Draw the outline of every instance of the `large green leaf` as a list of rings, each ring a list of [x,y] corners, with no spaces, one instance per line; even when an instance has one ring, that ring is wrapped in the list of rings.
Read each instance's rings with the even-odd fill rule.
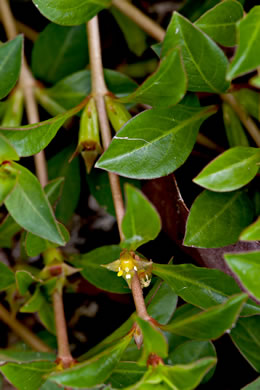
[[[120,360],[122,354],[129,343],[133,335],[129,334],[121,340],[116,343],[114,343],[112,347],[106,349],[99,354],[88,360],[78,364],[71,368],[60,372],[54,373],[49,376],[49,379],[54,382],[65,386],[69,386],[79,388],[93,387],[104,382],[111,374],[114,368]]]
[[[260,218],[258,218],[256,222],[255,222],[244,230],[241,234],[240,239],[246,241],[255,241],[260,240]]]
[[[161,230],[161,224],[160,217],[154,207],[143,194],[132,186],[126,183],[125,190],[126,188],[127,205],[125,214],[122,223],[122,229],[125,237],[121,244],[122,247],[132,250],[136,250],[140,246],[156,238]]]
[[[57,244],[64,245],[65,241],[61,233],[50,205],[43,191],[39,182],[33,174],[25,168],[15,163],[13,163],[18,172],[19,172],[16,187],[9,195],[5,202],[5,204],[9,212],[16,222],[25,229],[30,232]]]
[[[206,311],[194,313],[188,311],[184,316],[176,317],[174,316],[173,320],[168,324],[163,326],[161,329],[196,340],[207,340],[219,338],[224,332],[229,331],[234,325],[238,317],[247,298],[247,294],[239,294],[229,298],[223,303],[206,310]]]
[[[183,164],[191,152],[197,137],[200,125],[204,120],[215,112],[215,107],[197,108],[180,105],[170,108],[154,109],[148,110],[138,115],[129,121],[116,135],[113,139],[108,149],[98,161],[96,167],[105,169],[128,177],[142,179],[149,179],[167,175],[175,170]]]
[[[260,6],[254,6],[250,11],[237,25],[239,36],[239,44],[234,58],[230,65],[227,75],[228,80],[232,80],[233,78],[237,77],[257,68],[260,64],[260,57],[255,53],[259,53],[260,49]]]
[[[244,192],[238,191],[227,193],[217,193],[205,190],[196,199],[191,208],[186,227],[186,233],[184,241],[184,245],[206,248],[211,248],[222,247],[234,243],[238,240],[239,236],[243,229],[251,223],[253,218],[253,210],[252,205],[248,197]]]
[[[19,160],[19,157],[15,149],[14,148],[6,138],[1,134],[0,135],[0,163],[1,165],[4,161],[15,160]]]
[[[241,318],[237,321],[236,326],[232,329],[231,334],[232,341],[233,341],[241,353],[245,358],[253,367],[257,372],[260,372],[260,357],[259,353],[260,343],[260,316],[253,316],[246,318]]]
[[[241,146],[249,146],[249,142],[242,125],[238,117],[231,107],[228,104],[224,103],[222,107],[223,111],[223,118],[227,137],[230,147]]]
[[[8,380],[14,385],[16,389],[21,390],[35,390],[39,388],[45,381],[44,376],[54,370],[55,364],[50,362],[44,361],[37,361],[39,362],[34,362],[22,364],[18,363],[8,363],[1,367],[0,366],[0,370]]]
[[[84,23],[88,21],[93,17],[100,11],[110,5],[111,0],[46,0],[32,0],[40,12],[47,18],[53,22],[58,24],[65,25],[78,25]]]
[[[49,83],[55,83],[67,76],[84,68],[88,61],[88,48],[86,36],[86,29],[85,25],[73,27],[65,27],[50,23],[39,35],[34,45],[32,53],[32,71],[37,78]]]
[[[240,3],[234,0],[227,0],[221,2],[201,16],[194,24],[198,27],[208,35],[214,40],[220,44],[224,46],[235,46],[237,41],[236,32],[236,24],[243,16],[243,9]]]
[[[244,286],[249,292],[251,294],[260,302],[260,288],[259,283],[260,261],[260,251],[254,251],[256,252],[235,253],[225,254],[224,257],[228,265],[232,270],[238,277],[238,278]]]
[[[84,104],[73,108],[67,112],[58,116],[45,121],[33,124],[23,126],[15,128],[10,128],[0,127],[0,131],[9,141],[13,146],[17,152],[20,157],[24,157],[33,155],[39,152],[45,148],[55,136],[57,132],[67,119],[76,114],[83,108]]]
[[[12,272],[10,268],[0,261],[0,276],[1,274],[0,281],[0,291],[7,289],[9,287],[15,283],[15,277],[13,271]]]
[[[206,92],[221,93],[226,91],[229,85],[229,84],[225,79],[226,70],[228,62],[223,52],[209,37],[185,18],[181,15],[175,12],[169,25],[163,44],[162,55],[165,56],[171,48],[180,47],[185,69],[188,77],[188,90],[196,92]]]
[[[1,81],[0,90],[0,99],[4,98],[12,89],[17,81],[19,76],[21,66],[22,58],[23,37],[20,35],[12,40],[0,46],[0,77]]]
[[[257,379],[256,380],[245,387],[244,386],[242,390],[260,390],[260,377]]]
[[[192,304],[202,309],[207,309],[215,305],[225,302],[228,297],[241,292],[237,284],[232,277],[219,270],[199,267],[190,264],[174,265],[164,265],[153,263],[153,273],[166,281],[181,298],[187,302]],[[247,316],[249,315],[260,314],[260,306],[257,305],[249,300],[244,306],[241,315]]]
[[[157,107],[165,107],[174,105],[182,99],[186,91],[187,80],[179,49],[173,49],[163,58],[156,72],[146,79],[142,85],[128,97],[121,99],[122,103],[131,102],[142,103]]]
[[[239,147],[232,148],[226,151],[205,167],[202,171],[193,181],[203,187],[211,190],[220,192],[231,191],[241,188],[252,180],[256,175],[259,169],[258,165],[260,162],[260,149],[256,148],[237,146]]]

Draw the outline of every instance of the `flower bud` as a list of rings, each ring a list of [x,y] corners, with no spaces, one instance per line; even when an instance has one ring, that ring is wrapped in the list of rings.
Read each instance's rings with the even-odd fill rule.
[[[105,96],[105,99],[107,111],[108,116],[113,128],[116,132],[120,130],[125,123],[130,119],[131,119],[131,115],[130,114],[123,104],[120,103],[115,99],[109,96]]]

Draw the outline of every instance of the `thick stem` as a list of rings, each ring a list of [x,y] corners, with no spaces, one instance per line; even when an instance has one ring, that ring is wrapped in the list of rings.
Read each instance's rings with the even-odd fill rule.
[[[98,18],[96,15],[95,17],[88,22],[87,27],[90,57],[90,61],[92,85],[92,94],[95,99],[98,113],[102,140],[104,150],[107,149],[111,141],[111,131],[107,114],[104,97],[108,91],[105,84],[102,61],[100,40]],[[124,238],[121,226],[124,214],[124,205],[119,178],[116,174],[109,173],[109,178],[113,200],[115,208],[118,227],[121,241]]]
[[[58,348],[58,360],[62,365],[65,369],[70,367],[75,362],[71,354],[69,347],[69,343],[68,339],[66,321],[64,311],[62,292],[57,289],[53,294],[53,301],[55,318],[55,322],[57,334]]]
[[[51,348],[48,346],[40,339],[35,335],[15,318],[0,304],[0,319],[5,323],[23,340],[35,350],[41,352],[51,352]]]
[[[150,317],[147,311],[143,295],[142,287],[141,287],[139,278],[136,272],[135,273],[132,279],[131,286],[132,293],[134,300],[136,309],[138,316],[147,321],[149,321]]]
[[[137,8],[129,2],[126,0],[112,0],[112,4],[117,8],[123,13],[131,19],[142,29],[149,35],[153,37],[155,40],[159,41],[163,41],[165,34],[165,30],[159,25],[143,13]]]
[[[253,139],[258,147],[260,147],[260,133],[259,129],[255,123],[251,118],[246,112],[242,106],[240,106],[240,105],[232,94],[222,94],[221,96],[222,100],[229,104],[231,106],[238,116],[246,129]]]

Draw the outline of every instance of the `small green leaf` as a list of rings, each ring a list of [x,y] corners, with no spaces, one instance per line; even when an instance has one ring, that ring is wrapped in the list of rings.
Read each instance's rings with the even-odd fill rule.
[[[49,203],[43,191],[39,182],[31,172],[25,168],[15,163],[12,163],[19,173],[15,190],[11,192],[5,202],[6,207],[11,215],[18,224],[28,231],[59,245],[64,245],[65,241],[61,233]]]
[[[237,41],[236,32],[236,24],[243,16],[243,9],[240,3],[234,0],[227,0],[222,2],[221,2],[214,7],[209,10],[198,19],[194,24],[198,27],[208,35],[214,40],[220,44],[224,46],[235,46]]]
[[[0,349],[0,358],[1,364],[4,362],[22,363],[38,361],[47,361],[54,362],[57,356],[53,353],[45,352],[38,352],[27,349],[18,348],[12,347],[13,348],[4,349]]]
[[[22,89],[18,86],[17,88],[13,90],[11,95],[8,97],[7,102],[7,107],[1,125],[4,127],[13,127],[20,126],[22,122],[24,110],[24,95]]]
[[[0,370],[8,380],[10,382],[14,385],[16,389],[21,390],[35,390],[39,388],[45,381],[44,376],[50,373],[55,368],[55,364],[50,362],[44,361],[37,361],[39,362],[25,363],[27,364],[13,363],[8,363],[1,367],[0,366]]]
[[[18,177],[18,173],[16,169],[14,168],[13,164],[8,162],[7,164],[4,164],[0,166],[0,205],[5,201],[8,196],[14,189],[17,184]]]
[[[108,378],[107,383],[111,384],[114,390],[115,389],[122,389],[126,387],[133,386],[141,379],[147,370],[148,369],[144,366],[131,361],[122,361],[124,362],[119,362],[119,363],[113,371],[111,376]]]
[[[239,236],[243,229],[251,223],[253,218],[253,210],[252,205],[247,195],[241,191],[237,191],[229,193],[217,193],[204,190],[196,199],[191,208],[186,227],[186,233],[184,241],[184,245],[189,246],[205,248],[211,248],[222,247],[234,243],[238,240]]]
[[[260,377],[253,382],[249,384],[245,387],[244,387],[240,390],[259,390],[260,388]]]
[[[25,295],[27,292],[30,285],[36,282],[39,282],[39,279],[35,278],[30,272],[23,270],[17,270],[15,276],[16,274],[16,281],[18,289],[21,295]]]
[[[234,93],[235,99],[244,107],[246,112],[253,117],[258,121],[260,121],[260,96],[259,92],[244,88],[243,88],[238,91]]]
[[[161,224],[160,217],[158,213],[154,207],[143,194],[132,186],[126,183],[125,190],[126,188],[127,205],[125,214],[122,223],[122,229],[125,237],[124,241],[121,242],[121,246],[130,250],[136,250],[140,246],[150,241],[155,239],[158,235],[161,229]],[[149,221],[149,224],[146,222]]]
[[[144,82],[140,87],[129,96],[121,99],[121,102],[125,103],[130,102],[142,103],[150,105],[154,107],[165,107],[177,104],[183,97],[185,95],[187,80],[180,54],[179,49],[173,49],[163,58],[156,72],[147,79]]]
[[[145,179],[155,178],[167,175],[175,170],[183,164],[191,152],[197,137],[199,128],[203,121],[215,112],[215,107],[189,107],[182,105],[178,105],[171,108],[154,109],[148,110],[138,115],[132,119],[117,133],[109,147],[96,164],[96,167],[108,170],[130,178]]]
[[[237,23],[237,27],[239,36],[239,44],[234,58],[229,67],[227,75],[227,79],[231,80],[234,78],[244,74],[257,68],[260,64],[260,59],[258,55],[256,55],[260,50],[260,6],[254,6],[250,11],[241,21]]]
[[[20,35],[12,40],[5,43],[0,46],[0,77],[1,81],[0,92],[0,99],[4,98],[12,89],[15,85],[18,79],[20,71],[22,59],[23,37]]]
[[[111,0],[51,0],[45,1],[47,0],[33,0],[34,4],[43,15],[48,19],[55,23],[63,25],[77,25],[82,24],[88,21],[103,9],[109,7]]]
[[[113,346],[103,351],[89,360],[80,363],[69,369],[49,375],[47,378],[54,382],[66,386],[70,386],[80,388],[93,387],[104,382],[111,374],[114,368],[120,360],[122,354],[126,348],[132,338],[132,334],[129,334],[119,341],[113,344]]]
[[[251,78],[249,82],[250,84],[251,85],[257,88],[260,88],[260,76],[257,75],[255,76],[252,78]]]
[[[101,266],[109,263],[119,258],[121,251],[121,247],[114,245],[104,246],[93,250],[85,254],[73,256],[70,260],[71,264],[81,269],[81,275],[91,283],[101,289],[112,292],[117,293],[129,293],[130,291],[127,286],[125,282],[122,278],[116,277],[116,275],[105,268]]]
[[[24,157],[33,155],[39,152],[45,148],[51,141],[55,136],[57,132],[67,119],[76,114],[82,109],[82,104],[70,110],[65,113],[58,116],[45,121],[33,124],[22,126],[16,128],[0,127],[1,134],[5,136],[13,146],[17,152],[20,157]]]
[[[64,177],[59,177],[57,178],[52,180],[48,182],[48,184],[44,187],[44,191],[51,205],[53,205],[57,202],[61,195],[62,190],[64,183]]]
[[[37,79],[39,79],[49,83],[55,83],[67,76],[82,69],[84,69],[88,62],[88,49],[85,25],[73,27],[68,27],[60,26],[51,22],[39,35],[34,45],[32,53],[32,70]]]
[[[0,135],[0,163],[1,165],[4,161],[15,160],[19,160],[19,157],[15,149],[14,148],[6,138],[1,134]]]
[[[249,183],[256,175],[259,169],[258,165],[260,162],[260,149],[257,148],[237,146],[226,151],[211,162],[209,163],[193,181],[203,187],[213,191],[225,192],[226,191],[232,191],[240,188]]]
[[[9,213],[6,218],[1,222],[0,227],[0,247],[3,248],[11,248],[13,244],[13,239],[14,235],[18,233],[22,228],[16,223]]]
[[[259,263],[260,255],[260,251],[256,251],[254,252],[237,253],[225,254],[224,257],[228,265],[237,276],[240,281],[249,292],[251,294],[260,302],[260,288],[259,283],[260,261]]]
[[[260,240],[260,218],[258,218],[256,222],[255,222],[244,230],[241,234],[240,236],[240,240],[247,241],[256,241]]]
[[[207,309],[213,306],[225,302],[227,298],[241,291],[233,278],[221,271],[214,269],[199,267],[190,264],[174,265],[165,265],[154,263],[152,272],[168,283],[178,296],[179,295],[185,301],[202,309]],[[260,307],[250,300],[244,305],[241,315],[248,316],[258,314],[260,314]]]
[[[244,357],[254,369],[258,372],[260,372],[260,357],[259,353],[260,341],[260,316],[253,316],[246,318],[241,318],[237,321],[236,326],[232,329],[231,334],[231,338],[234,343]]]
[[[186,315],[179,318],[174,316],[173,320],[168,324],[162,327],[163,330],[197,340],[204,340],[217,339],[225,332],[230,330],[234,325],[247,298],[247,294],[240,294],[231,297],[221,304],[213,307],[205,311],[193,314],[189,312],[185,313]]]
[[[243,146],[249,146],[249,142],[242,125],[239,119],[236,114],[233,110],[228,104],[224,103],[222,107],[223,107],[223,118],[227,137],[230,147]]]
[[[0,262],[0,276],[1,274],[0,281],[0,291],[7,289],[15,283],[15,277],[13,271],[10,270],[8,266],[7,267],[4,263]]]
[[[172,19],[168,27],[165,38],[163,43],[162,56],[164,56],[172,49],[176,47],[180,48],[187,76],[188,76],[188,90],[196,92],[204,92],[221,93],[226,91],[230,84],[225,80],[226,70],[228,62],[222,50],[204,33],[188,20],[178,13],[174,12]]]

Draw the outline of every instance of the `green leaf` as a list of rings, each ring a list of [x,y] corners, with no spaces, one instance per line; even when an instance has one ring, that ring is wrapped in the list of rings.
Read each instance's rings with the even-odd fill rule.
[[[152,272],[159,277],[167,282],[175,292],[178,295],[185,301],[202,309],[207,309],[213,306],[225,302],[227,298],[232,295],[237,294],[241,291],[234,279],[230,276],[219,270],[199,267],[190,264],[174,265],[164,265],[153,263],[153,268]],[[256,314],[260,314],[260,307],[250,300],[244,305],[241,315],[247,316]]]
[[[260,121],[260,93],[249,89],[244,88],[234,93],[235,98],[245,109],[248,114],[252,116],[257,120]]]
[[[121,242],[121,246],[130,250],[135,250],[142,245],[150,241],[155,239],[158,235],[161,229],[161,224],[160,217],[158,213],[154,207],[143,194],[132,186],[127,183],[125,187],[126,191],[127,202],[126,211],[122,223],[122,229],[125,237],[124,241]],[[149,221],[149,224],[146,222]]]
[[[1,363],[6,362],[22,363],[38,361],[43,361],[43,360],[47,361],[54,362],[57,356],[53,353],[45,352],[38,352],[27,349],[18,348],[12,347],[13,348],[4,349],[0,349],[0,359]]]
[[[134,22],[116,8],[112,6],[110,11],[116,20],[124,36],[128,46],[129,50],[138,56],[141,56],[147,47],[146,39],[147,37],[146,33]]]
[[[113,371],[111,376],[108,378],[107,383],[111,384],[114,390],[115,389],[121,389],[126,387],[133,386],[141,379],[147,370],[145,366],[137,364],[138,363],[127,361],[122,361],[124,362],[119,362],[119,363]]]
[[[193,314],[188,312],[186,315],[179,318],[174,316],[173,320],[168,324],[162,327],[163,330],[197,340],[207,340],[219,338],[224,332],[229,331],[234,325],[247,298],[247,294],[240,294],[231,297],[221,304],[210,308],[205,311]]]
[[[237,41],[236,32],[236,24],[243,16],[243,9],[240,3],[236,1],[232,0],[228,0],[221,2],[201,16],[194,24],[198,27],[208,35],[214,40],[220,44],[224,46],[235,46]]]
[[[111,0],[48,0],[46,3],[46,0],[33,0],[34,4],[43,15],[48,19],[55,23],[63,25],[77,25],[82,24],[88,21],[103,9],[109,7]]]
[[[23,37],[20,35],[12,40],[5,43],[0,46],[0,77],[1,81],[0,92],[0,99],[4,98],[14,87],[18,79],[20,71],[22,59]]]
[[[258,277],[260,270],[260,261],[259,263],[260,255],[260,251],[254,251],[256,252],[235,253],[225,254],[224,257],[228,265],[231,269],[237,276],[240,281],[249,292],[251,294],[260,302],[260,294],[259,277]]]
[[[258,218],[256,222],[255,222],[244,230],[241,234],[240,236],[240,240],[247,241],[255,241],[260,240],[260,218]]]
[[[67,76],[82,69],[84,69],[88,62],[88,49],[86,33],[86,26],[84,25],[73,27],[65,27],[50,23],[39,35],[34,45],[32,53],[32,70],[37,79],[40,79],[49,83],[55,83]]]
[[[52,180],[44,187],[44,191],[51,205],[53,205],[57,202],[61,195],[63,184],[64,186],[64,177],[59,177],[57,178]]]
[[[252,78],[251,78],[249,82],[250,84],[251,85],[257,88],[260,88],[260,76],[257,75],[255,76]]]
[[[256,380],[245,387],[244,386],[242,390],[259,390],[260,388],[260,377],[257,379]]]
[[[15,277],[13,271],[10,270],[8,266],[7,267],[4,263],[0,262],[0,276],[1,274],[0,281],[0,291],[7,289],[15,283]]]
[[[196,361],[202,358],[211,357],[216,357],[216,351],[213,343],[206,341],[200,341],[192,340],[184,343],[175,348],[169,355],[168,359],[168,363],[172,365],[179,364],[188,364]],[[215,367],[213,367],[203,380],[203,384],[211,378],[215,371]]]
[[[3,248],[11,248],[13,244],[13,239],[14,235],[18,233],[22,228],[16,223],[9,213],[6,218],[1,222],[0,227],[0,247]]]
[[[16,281],[19,292],[21,295],[25,295],[32,283],[39,282],[39,279],[35,278],[31,273],[25,270],[17,270],[15,276],[16,274]]]
[[[140,87],[129,96],[120,100],[124,103],[131,102],[142,103],[157,107],[165,107],[174,105],[182,99],[186,91],[187,79],[181,58],[179,49],[173,49],[163,58],[156,72],[147,79],[144,82]]]
[[[52,373],[48,378],[52,381],[59,384],[66,386],[71,386],[75,387],[80,388],[92,387],[102,383],[109,377],[113,370],[120,360],[122,354],[132,338],[132,334],[129,334],[116,343],[114,343],[112,347],[106,349],[99,354],[90,359],[78,364],[71,368],[57,373]]]
[[[25,364],[15,363],[8,363],[1,367],[0,366],[0,370],[8,380],[10,382],[14,385],[16,389],[21,390],[35,390],[39,388],[45,381],[44,376],[54,370],[55,364],[50,362],[44,361],[34,362]]]
[[[15,128],[8,128],[0,127],[1,134],[5,136],[13,146],[16,150],[20,157],[24,157],[33,155],[39,152],[45,148],[51,141],[55,136],[57,132],[67,119],[76,114],[82,109],[82,104],[70,110],[65,113],[45,121],[33,124],[22,126]]]
[[[260,162],[260,149],[256,148],[239,146],[227,150],[207,165],[193,181],[203,187],[213,191],[225,192],[226,191],[232,191],[240,188],[249,183],[256,175],[259,169],[258,165]]]
[[[260,316],[253,316],[246,318],[241,318],[237,321],[236,326],[232,329],[231,334],[231,338],[234,343],[244,357],[254,369],[258,372],[260,372],[260,357],[259,353],[260,343]]]
[[[256,55],[260,50],[260,6],[254,6],[250,11],[241,21],[237,23],[237,27],[239,36],[239,44],[234,58],[229,67],[227,75],[227,79],[231,80],[234,78],[244,74],[257,68],[260,64],[260,58]]]
[[[60,177],[64,177],[64,182],[61,195],[56,207],[56,215],[59,220],[65,224],[69,222],[74,212],[79,200],[81,184],[80,179],[80,167],[78,158],[74,158],[70,164],[69,160],[74,150],[74,145],[71,145],[58,153],[48,161],[48,168],[49,178],[53,180]]]
[[[230,244],[234,244],[237,241],[242,230],[252,222],[253,216],[253,211],[252,206],[248,197],[245,193],[239,191],[228,193],[217,193],[204,190],[196,199],[191,208],[186,227],[186,232],[184,241],[184,245],[189,246],[205,248],[211,248],[222,247]]]
[[[18,177],[18,173],[11,162],[6,163],[8,164],[4,164],[0,166],[0,205],[4,202],[5,202],[9,194],[13,191],[17,184]]]
[[[0,135],[0,163],[1,165],[4,161],[15,160],[19,160],[19,157],[15,149],[14,148],[6,138],[1,134]]]
[[[224,103],[222,107],[223,111],[223,118],[227,137],[230,147],[241,146],[249,146],[249,142],[242,125],[239,119],[236,114],[233,110],[228,104]]]
[[[165,56],[171,48],[180,47],[185,69],[188,77],[188,91],[203,92],[222,93],[226,91],[230,84],[225,80],[226,70],[228,63],[227,59],[222,51],[208,36],[195,26],[188,20],[181,15],[175,12],[169,25],[166,34],[163,44],[162,55]]]
[[[215,112],[215,107],[198,108],[181,105],[163,109],[154,109],[148,110],[138,115],[132,119],[117,133],[109,147],[96,164],[96,167],[105,169],[131,178],[144,179],[149,179],[167,175],[177,169],[184,163],[191,152],[197,137],[200,125],[207,118]]]
[[[165,359],[168,355],[168,345],[165,337],[161,331],[149,322],[142,319],[136,316],[136,321],[140,328],[142,332],[143,336],[143,347],[142,356],[141,360],[146,362],[150,354],[155,354]]]
[[[28,231],[59,245],[64,245],[65,241],[61,233],[49,203],[43,191],[39,182],[31,172],[25,168],[17,164],[13,163],[15,168],[17,169],[19,173],[17,183],[14,191],[10,193],[5,202],[6,207],[11,215],[18,224]]]

